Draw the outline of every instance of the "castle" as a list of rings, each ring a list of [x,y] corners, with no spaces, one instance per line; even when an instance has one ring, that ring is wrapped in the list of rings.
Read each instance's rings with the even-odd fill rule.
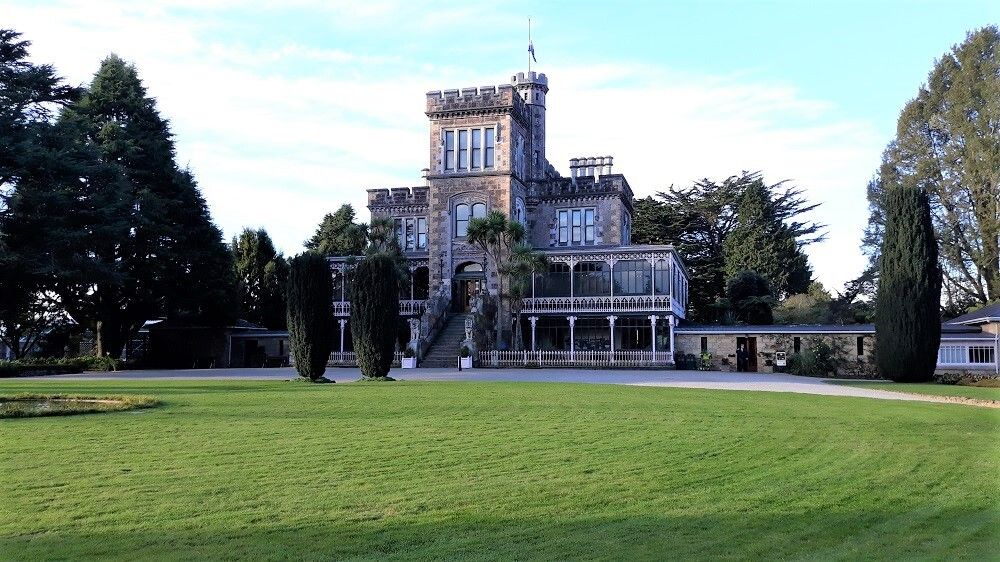
[[[612,156],[571,158],[568,177],[562,176],[546,156],[546,107],[549,85],[545,73],[521,72],[507,84],[427,92],[426,113],[429,120],[428,161],[423,186],[368,190],[368,206],[373,217],[392,217],[399,243],[410,264],[411,280],[408,294],[401,295],[400,314],[411,320],[411,344],[430,359],[436,354],[431,345],[445,330],[450,317],[453,325],[463,320],[478,293],[498,294],[497,273],[466,237],[469,221],[496,209],[525,226],[528,242],[546,255],[551,264],[548,273],[537,274],[522,307],[526,350],[560,352],[569,361],[587,355],[632,353],[641,363],[672,364],[673,328],[684,315],[687,299],[687,271],[673,246],[632,245],[633,192],[624,176],[614,172]],[[350,258],[331,259],[338,291],[335,309],[340,321],[340,353],[349,352],[349,310],[345,280]],[[449,340],[445,356],[454,362]]]

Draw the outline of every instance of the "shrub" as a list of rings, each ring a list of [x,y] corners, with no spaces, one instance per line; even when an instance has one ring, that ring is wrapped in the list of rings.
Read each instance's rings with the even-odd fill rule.
[[[312,381],[319,381],[325,372],[326,366],[332,347],[334,329],[332,276],[326,258],[316,253],[307,252],[294,257],[290,263],[287,291],[287,322],[291,349],[294,357],[295,367],[299,375]]]
[[[124,363],[120,360],[108,357],[82,356],[70,358],[28,358],[12,361],[0,361],[0,377],[9,377],[79,373],[86,370],[95,371],[112,371],[119,370]]]
[[[412,358],[416,355],[415,354],[412,348],[408,346],[404,349],[403,353],[403,357],[406,358]]]
[[[460,349],[460,357],[463,358],[467,358],[471,356],[471,351],[468,346],[463,345]]]
[[[788,361],[788,369],[790,373],[803,376],[824,377],[837,372],[839,368],[839,363],[832,348],[824,342],[817,342],[808,348],[797,354],[793,354]]]

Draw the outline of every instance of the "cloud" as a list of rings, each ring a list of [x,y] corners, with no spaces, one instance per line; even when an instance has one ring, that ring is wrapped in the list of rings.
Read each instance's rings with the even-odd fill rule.
[[[441,30],[485,21],[522,25],[521,19],[470,6],[455,10],[429,10],[425,4],[404,2],[237,2],[206,0],[179,2],[60,2],[29,6],[6,5],[0,0],[0,12],[33,43],[33,59],[53,63],[72,83],[88,82],[102,58],[112,51],[135,63],[164,116],[172,121],[180,163],[191,165],[217,222],[230,237],[246,226],[264,226],[286,253],[297,253],[325,213],[351,202],[364,218],[365,188],[420,184],[419,170],[427,165],[427,137],[423,95],[426,90],[504,82],[512,72],[492,72],[503,63],[472,65],[423,56],[404,41],[427,42]],[[882,143],[869,123],[835,118],[836,109],[824,100],[807,99],[791,85],[762,82],[751,72],[723,76],[675,72],[661,67],[624,61],[616,64],[551,64],[544,69],[550,78],[548,117],[548,158],[564,173],[570,156],[611,154],[639,197],[708,176],[719,179],[746,170],[763,170],[769,183],[788,178],[821,205],[814,218],[830,224],[829,240],[809,250],[820,279],[829,287],[838,287],[864,266],[857,244],[864,224],[864,185],[876,165]],[[263,33],[239,16],[249,13],[262,20],[291,16],[330,25],[348,39]],[[398,43],[376,49],[357,39],[359,30],[372,30],[366,36]],[[478,54],[497,48],[488,42],[468,48]]]

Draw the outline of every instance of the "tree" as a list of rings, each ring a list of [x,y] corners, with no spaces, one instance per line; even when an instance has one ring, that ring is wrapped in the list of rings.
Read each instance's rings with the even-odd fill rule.
[[[384,379],[390,370],[394,352],[396,331],[399,321],[399,279],[397,262],[389,252],[375,251],[367,254],[354,269],[351,296],[351,332],[358,365],[363,375],[370,378]]]
[[[304,245],[307,249],[316,251],[328,257],[341,256],[360,256],[366,247],[367,235],[365,224],[355,224],[355,212],[351,204],[344,204],[334,213],[329,213],[325,215],[316,232]]]
[[[486,216],[470,220],[467,233],[467,241],[481,249],[485,256],[484,272],[492,266],[497,273],[498,283],[498,301],[501,317],[495,324],[495,340],[499,346],[504,343],[504,332],[514,323],[512,337],[515,348],[523,345],[519,338],[520,318],[524,297],[530,290],[531,277],[535,272],[544,271],[548,266],[543,255],[524,243],[525,235],[524,227],[520,222],[510,219],[500,211],[490,211]]]
[[[1000,90],[1000,30],[994,25],[969,33],[964,42],[938,60],[915,98],[905,106],[898,120],[896,137],[886,148],[878,174],[869,186],[870,227],[866,230],[865,245],[874,265],[878,264],[877,251],[883,244],[888,192],[900,184],[922,190],[928,195],[937,240],[947,307],[953,310],[1000,300],[1000,174],[1000,127],[1000,106],[997,102]]]
[[[322,379],[332,349],[334,336],[333,287],[329,265],[325,257],[315,252],[306,252],[290,259],[287,289],[287,322],[291,350],[297,372],[301,376],[314,382]]]
[[[773,299],[772,289],[769,284],[767,278],[753,271],[744,271],[733,276],[727,284],[727,298],[734,318],[743,323],[759,325],[768,325],[774,322],[772,313]]]
[[[807,292],[790,295],[776,306],[773,311],[774,321],[779,324],[820,324],[832,322],[834,318],[832,310],[833,299],[820,282],[812,282]]]
[[[54,262],[49,251],[47,210],[66,199],[59,196],[59,187],[81,172],[63,141],[62,130],[52,123],[52,111],[73,101],[79,96],[79,90],[62,83],[52,66],[35,64],[28,60],[29,43],[13,30],[0,29],[0,340],[11,349],[15,358],[19,358],[41,341],[44,335],[66,318],[49,288]]]
[[[941,275],[928,195],[918,188],[903,184],[890,187],[887,193],[885,216],[886,220],[880,262],[880,273],[875,310],[876,340],[875,352],[876,366],[881,376],[899,382],[916,382],[930,380],[935,370],[941,332],[940,317]]]
[[[241,313],[245,319],[273,330],[285,330],[287,315],[285,297],[285,287],[288,276],[288,266],[284,257],[276,249],[265,229],[245,229],[238,237],[234,237],[231,243]]]
[[[794,234],[784,222],[778,219],[769,188],[759,178],[745,186],[738,200],[735,225],[724,241],[724,269],[727,280],[745,271],[755,271],[766,278],[776,298],[792,293],[790,289],[805,290],[808,286],[811,275],[807,260],[799,248]]]
[[[80,205],[52,219],[72,269],[57,278],[56,289],[65,308],[78,323],[95,329],[97,354],[117,357],[145,320],[160,316],[202,325],[221,325],[235,318],[232,259],[190,172],[177,168],[169,123],[159,115],[153,99],[148,97],[135,68],[113,54],[105,59],[85,95],[61,114],[61,124],[78,135],[74,142],[99,153],[101,170],[73,184],[71,197]]]
[[[658,199],[641,199],[636,202],[632,241],[641,244],[671,244],[676,247],[689,271],[689,318],[701,322],[718,321],[725,307],[721,305],[726,297],[725,241],[738,223],[737,207],[742,194],[750,187],[763,183],[760,172],[745,172],[720,182],[704,179],[686,188],[672,187],[657,195]],[[795,240],[798,250],[783,259],[788,259],[798,284],[795,288],[805,290],[808,264],[800,248],[822,239],[823,225],[801,220],[801,216],[818,207],[806,201],[800,188],[786,186],[784,181],[767,187],[769,202],[766,207],[773,220],[784,225],[787,235]]]

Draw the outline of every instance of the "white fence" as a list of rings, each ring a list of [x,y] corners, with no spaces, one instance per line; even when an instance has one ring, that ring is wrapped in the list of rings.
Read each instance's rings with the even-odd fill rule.
[[[942,340],[938,354],[937,369],[988,370],[996,372],[1000,369],[998,361],[996,342],[974,340],[966,342]]]
[[[543,351],[511,351],[483,350],[478,353],[478,367],[554,366],[625,367],[668,366],[673,364],[673,356],[671,352],[661,351],[654,352],[646,350],[588,351],[547,350]]]
[[[326,366],[334,367],[357,366],[357,358],[355,352],[332,352]],[[396,351],[394,355],[392,366],[395,367],[400,367],[402,358],[402,352]]]

